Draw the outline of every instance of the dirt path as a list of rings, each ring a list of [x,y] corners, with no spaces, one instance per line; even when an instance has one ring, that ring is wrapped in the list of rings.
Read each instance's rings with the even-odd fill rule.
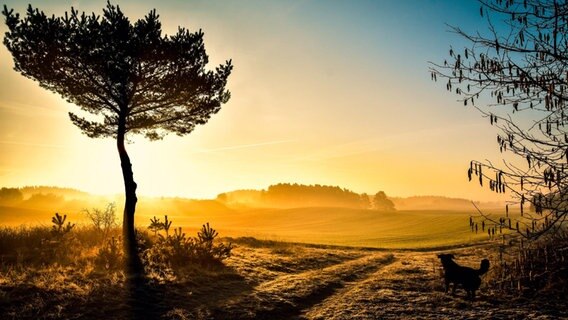
[[[225,307],[222,313],[217,313],[214,318],[249,319],[288,319],[301,317],[304,310],[317,304],[347,287],[364,279],[380,268],[393,262],[394,258],[391,254],[377,253],[371,253],[360,258],[340,263],[320,269],[279,276],[274,280],[265,282],[257,286],[252,294],[242,298]]]
[[[465,293],[461,291],[455,296],[443,292],[443,284],[439,270],[440,264],[434,252],[368,252],[360,251],[360,256],[347,259],[323,262],[327,259],[320,255],[320,267],[307,266],[284,273],[274,274],[257,283],[250,293],[242,295],[207,314],[206,319],[386,319],[551,319],[568,318],[568,314],[556,310],[554,304],[546,305],[541,302],[508,297],[502,297],[482,285],[474,302],[465,299]],[[469,248],[458,250],[459,262],[469,266],[477,266],[484,252]]]
[[[369,276],[346,287],[310,308],[306,309],[300,318],[305,319],[399,319],[403,318],[422,319],[558,319],[566,316],[549,309],[545,306],[528,303],[512,306],[511,302],[504,299],[497,299],[481,289],[479,297],[473,302],[466,300],[462,291],[459,296],[452,296],[442,292],[441,281],[435,269],[433,271],[435,257],[434,253],[396,253],[394,262],[381,268]]]
[[[420,314],[419,306],[423,304],[434,305],[434,301],[428,302],[428,296],[431,292],[432,282],[434,278],[430,276],[433,272],[431,264],[427,262],[427,255],[423,255],[421,263],[416,263],[416,255],[413,255],[414,262],[409,262],[408,254],[398,253],[394,262],[378,270],[364,279],[355,283],[311,308],[303,313],[303,318],[310,319],[340,319],[363,318],[399,318],[405,316],[435,318],[443,318],[449,316],[447,315],[429,312]]]

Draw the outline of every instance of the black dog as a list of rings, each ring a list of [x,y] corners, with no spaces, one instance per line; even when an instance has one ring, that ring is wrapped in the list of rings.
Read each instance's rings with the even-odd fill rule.
[[[438,257],[441,261],[444,271],[445,287],[445,291],[448,292],[450,283],[454,283],[452,294],[454,294],[457,285],[460,284],[466,292],[468,297],[473,300],[475,297],[475,292],[479,287],[481,283],[480,275],[485,274],[489,268],[489,260],[485,259],[481,261],[480,269],[477,270],[469,267],[460,266],[452,260],[455,258],[453,254],[439,254]]]

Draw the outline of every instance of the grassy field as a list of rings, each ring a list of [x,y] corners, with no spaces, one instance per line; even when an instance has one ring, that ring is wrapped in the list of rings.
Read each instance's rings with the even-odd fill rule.
[[[166,214],[176,227],[183,227],[186,232],[193,233],[207,221],[224,235],[233,237],[250,236],[260,239],[308,243],[400,249],[429,248],[463,245],[487,239],[487,235],[480,230],[479,234],[471,233],[468,224],[469,216],[474,212],[454,211],[438,211],[434,210],[382,212],[358,209],[317,207],[286,209],[277,209],[263,208],[234,210],[212,201],[182,201],[165,203],[140,203],[137,214],[137,225],[144,229],[149,223],[149,219],[154,216],[161,217]],[[29,208],[4,207],[0,207],[0,215],[3,226],[13,226],[24,223],[32,225],[40,223],[48,223],[55,210],[44,210]],[[82,223],[86,223],[84,215],[80,213],[81,209],[73,207],[57,211],[68,214],[70,221]]]
[[[564,303],[559,303],[552,299],[525,299],[519,296],[509,296],[490,290],[486,283],[491,281],[491,272],[485,276],[476,301],[465,300],[465,293],[459,289],[455,296],[443,292],[440,264],[436,257],[436,251],[415,252],[391,250],[387,251],[327,246],[316,246],[241,238],[232,240],[238,245],[224,265],[208,268],[188,265],[167,278],[161,278],[150,275],[148,284],[133,286],[118,269],[101,272],[91,268],[83,259],[76,259],[69,264],[57,264],[32,267],[16,266],[0,268],[0,319],[79,319],[359,319],[551,319],[564,318],[568,316]],[[478,268],[480,259],[487,257],[494,262],[496,258],[494,253],[485,247],[452,250],[460,264]]]
[[[500,276],[493,268],[486,274],[475,301],[467,300],[462,290],[455,296],[444,294],[440,263],[436,256],[439,252],[452,252],[459,264],[479,268],[480,260],[487,257],[495,267],[500,255],[491,244],[486,244],[486,233],[472,234],[468,227],[469,212],[451,211],[408,211],[386,212],[340,208],[250,209],[229,209],[213,201],[170,201],[168,206],[158,202],[152,205],[141,205],[137,214],[140,229],[145,230],[150,217],[168,214],[174,228],[182,226],[189,237],[205,222],[210,222],[224,238],[216,242],[235,245],[230,257],[217,264],[203,264],[185,257],[180,265],[154,264],[145,256],[146,276],[144,282],[135,282],[124,274],[120,266],[100,258],[110,254],[103,248],[109,248],[101,233],[88,225],[79,210],[69,212],[68,220],[81,223],[62,239],[53,236],[49,222],[53,211],[30,208],[0,207],[1,221],[11,221],[0,228],[0,319],[49,319],[74,318],[97,319],[105,318],[122,319],[397,319],[405,318],[422,319],[555,319],[568,317],[566,305],[548,297],[526,298],[518,294],[507,294],[493,289]],[[147,248],[168,248],[157,246],[158,238],[151,232],[145,232]],[[11,228],[5,226],[17,222],[44,226]],[[120,238],[120,228],[113,228],[108,237]],[[115,251],[121,256],[119,245]]]
[[[471,233],[468,228],[469,213],[465,212],[431,211],[414,211],[380,212],[369,210],[364,210],[337,208],[297,208],[293,209],[256,209],[238,212],[236,217],[220,216],[208,219],[227,235],[247,235],[263,239],[270,239],[299,242],[382,248],[422,248],[448,246],[464,244],[485,239],[486,235]],[[180,219],[181,225],[191,225],[191,223],[185,223],[184,219]]]

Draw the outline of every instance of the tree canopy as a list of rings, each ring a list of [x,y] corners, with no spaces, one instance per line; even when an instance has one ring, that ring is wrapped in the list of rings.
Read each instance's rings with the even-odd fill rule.
[[[384,191],[380,191],[375,194],[375,195],[373,199],[373,205],[376,210],[383,211],[393,211],[395,210],[395,206],[393,202],[389,199]]]
[[[225,86],[232,67],[230,61],[212,70],[207,70],[208,57],[205,51],[202,31],[192,32],[180,27],[175,35],[162,35],[161,24],[155,10],[150,11],[144,18],[132,23],[119,7],[108,4],[102,15],[80,13],[73,8],[62,17],[49,16],[29,5],[24,19],[5,6],[3,11],[9,31],[5,34],[4,43],[13,56],[16,70],[25,76],[39,82],[40,86],[57,93],[86,112],[96,115],[100,119],[90,120],[73,113],[69,113],[72,122],[90,137],[116,137],[123,117],[126,133],[141,134],[152,140],[159,139],[169,132],[184,135],[190,133],[196,125],[206,123],[210,116],[220,110],[221,104],[227,102],[230,96]]]

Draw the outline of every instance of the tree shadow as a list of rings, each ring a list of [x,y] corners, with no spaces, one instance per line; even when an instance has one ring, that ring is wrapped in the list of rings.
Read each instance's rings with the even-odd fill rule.
[[[125,297],[127,308],[127,317],[131,319],[156,319],[160,317],[160,310],[159,306],[161,306],[159,288],[152,286],[146,274],[140,274],[129,275],[126,279],[125,286]]]
[[[52,283],[47,286],[40,282],[44,281],[33,277],[23,283],[15,284],[0,284],[0,319],[21,318],[50,318],[125,319],[145,319],[178,318],[176,314],[183,314],[185,318],[196,319],[198,314],[212,314],[212,310],[239,296],[249,294],[253,288],[234,269],[224,266],[213,268],[208,268],[193,266],[192,271],[186,274],[182,279],[160,282],[146,275],[128,277],[122,281],[107,273],[78,276],[66,278],[62,284]]]
[[[244,277],[240,275],[232,268],[222,265],[215,266],[189,266],[190,271],[185,270],[180,273],[179,280],[160,282],[146,276],[128,277],[125,288],[126,289],[128,310],[127,316],[132,319],[154,319],[172,316],[172,312],[179,315],[180,313],[191,318],[198,318],[198,314],[204,315],[211,314],[212,310],[239,296],[245,295],[252,292],[252,286],[246,282]]]

